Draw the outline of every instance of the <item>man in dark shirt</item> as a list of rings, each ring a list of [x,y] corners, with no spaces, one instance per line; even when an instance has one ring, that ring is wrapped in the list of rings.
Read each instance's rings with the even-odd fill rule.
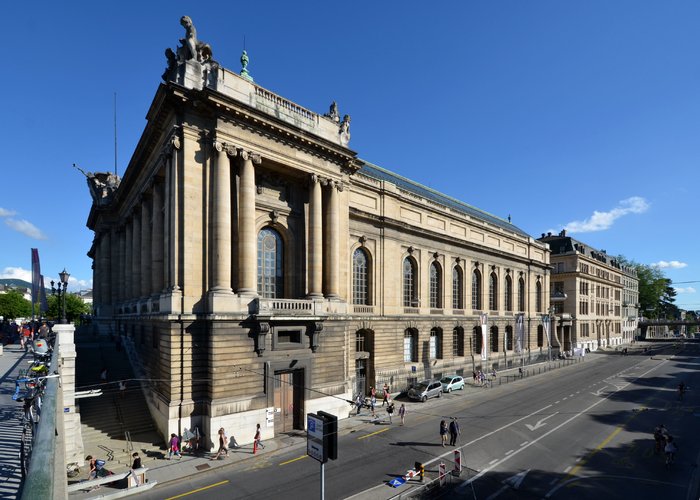
[[[137,487],[140,485],[139,475],[135,471],[142,467],[141,463],[141,459],[138,453],[134,452],[132,455],[133,461],[131,468],[131,474]]]

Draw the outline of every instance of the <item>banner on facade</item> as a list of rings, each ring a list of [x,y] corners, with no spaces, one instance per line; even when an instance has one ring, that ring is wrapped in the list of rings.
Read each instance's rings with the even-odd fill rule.
[[[516,315],[516,340],[515,351],[517,354],[521,354],[523,349],[524,331],[524,313],[520,313]]]
[[[41,278],[39,258],[38,249],[32,247],[31,252],[32,276],[32,305],[36,304],[39,300],[39,296],[41,284]]]
[[[544,333],[544,335],[547,341],[547,348],[551,347],[550,323],[550,319],[549,315],[543,315],[542,317],[542,321]]]
[[[489,353],[488,350],[488,324],[487,326],[488,319],[488,315],[485,313],[480,313],[480,322],[482,339],[481,352],[481,360],[483,361],[488,360]]]

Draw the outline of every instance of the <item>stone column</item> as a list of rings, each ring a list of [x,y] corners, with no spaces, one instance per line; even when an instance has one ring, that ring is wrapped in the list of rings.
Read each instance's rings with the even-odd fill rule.
[[[213,212],[213,225],[212,229],[213,235],[213,266],[210,292],[218,294],[232,294],[231,283],[231,187],[230,162],[227,149],[225,145],[218,141],[213,144],[216,158],[214,175],[212,181],[214,183],[213,204],[211,208]]]
[[[240,168],[239,202],[239,260],[238,264],[239,274],[239,287],[237,291],[239,295],[244,296],[257,295],[257,243],[255,227],[255,197],[256,193],[254,164],[261,163],[260,157],[249,152],[243,151],[240,154],[242,160]]]
[[[342,190],[342,184],[332,180],[329,184],[329,196],[327,212],[327,217],[328,253],[328,264],[329,268],[327,273],[328,279],[326,290],[326,297],[333,299],[339,297],[339,255],[340,245],[339,208],[338,191]]]
[[[309,237],[308,260],[308,291],[309,297],[323,297],[323,245],[322,204],[322,196],[320,178],[314,174],[310,175],[309,194]]]
[[[99,247],[100,289],[100,299],[102,305],[106,305],[111,304],[111,292],[112,286],[111,281],[110,258],[111,236],[109,230],[104,230],[101,235]]]
[[[129,301],[132,297],[132,293],[133,271],[132,267],[133,257],[133,223],[132,219],[128,219],[125,224],[125,242],[123,276],[124,276],[123,301]]]
[[[118,249],[117,268],[117,278],[115,283],[116,287],[115,292],[117,296],[116,302],[123,302],[125,297],[124,291],[125,289],[125,240],[126,234],[125,227],[121,226],[117,233]]]
[[[140,297],[149,297],[152,290],[152,269],[151,257],[152,251],[151,247],[152,243],[151,211],[152,205],[152,199],[148,194],[144,194],[142,199],[141,208],[141,236],[140,265],[141,276]]]
[[[140,297],[141,285],[141,216],[137,209],[135,209],[132,221],[132,266],[131,270],[132,274],[131,279],[131,293],[132,299],[137,299]]]
[[[150,293],[157,296],[163,290],[164,286],[163,280],[164,276],[164,233],[163,194],[163,183],[156,181],[153,187],[152,210],[152,242],[151,246],[152,274],[151,280],[152,280]]]

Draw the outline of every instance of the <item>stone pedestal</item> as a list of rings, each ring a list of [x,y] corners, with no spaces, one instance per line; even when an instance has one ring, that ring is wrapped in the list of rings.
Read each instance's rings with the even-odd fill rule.
[[[57,410],[63,412],[63,435],[72,437],[65,440],[65,464],[74,462],[83,463],[84,450],[81,432],[80,414],[76,412],[75,397],[75,379],[76,353],[74,341],[75,328],[73,324],[57,324],[52,328],[56,335],[56,341],[54,347],[59,352],[59,372],[61,380],[60,389],[62,393],[62,408]]]

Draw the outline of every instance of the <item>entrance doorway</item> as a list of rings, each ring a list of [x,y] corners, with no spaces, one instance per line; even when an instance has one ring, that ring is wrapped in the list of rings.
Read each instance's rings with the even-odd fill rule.
[[[366,395],[368,391],[367,385],[367,359],[356,359],[356,363],[355,374],[356,380],[355,395],[360,394]]]
[[[274,407],[280,409],[280,412],[275,414],[275,434],[289,432],[295,429],[301,429],[303,406],[303,370],[294,370],[275,372],[274,383]]]

